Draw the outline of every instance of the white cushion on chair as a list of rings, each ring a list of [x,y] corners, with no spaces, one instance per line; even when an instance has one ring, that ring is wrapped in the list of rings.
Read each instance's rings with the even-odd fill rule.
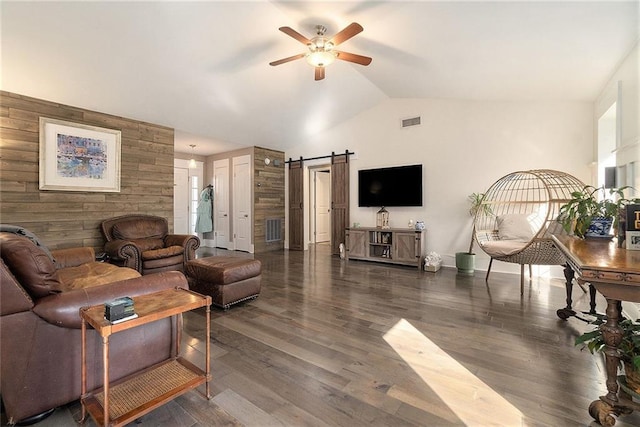
[[[509,256],[519,252],[529,243],[517,240],[495,240],[491,241],[481,242],[481,246],[486,253],[493,258],[505,256]]]
[[[513,240],[521,242],[528,242],[531,240],[538,230],[534,230],[534,224],[532,224],[532,220],[536,218],[536,214],[506,214],[497,217],[498,235],[500,240]]]

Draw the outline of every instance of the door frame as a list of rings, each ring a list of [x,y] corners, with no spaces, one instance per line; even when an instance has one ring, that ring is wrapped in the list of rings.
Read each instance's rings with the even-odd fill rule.
[[[199,184],[199,192],[205,187],[203,180],[204,174],[204,161],[196,161],[196,168],[189,168],[189,160],[181,159],[174,159],[174,168],[187,169],[189,178],[188,183],[189,187],[185,190],[190,195],[193,177],[197,177]],[[190,209],[191,205],[191,199],[189,196],[189,205],[187,214],[189,219],[188,226],[189,231],[194,230],[195,226],[195,220],[193,220],[192,210]],[[170,223],[173,225],[174,219],[172,216]],[[197,233],[192,233],[188,233],[197,235]],[[174,193],[176,190],[174,186]]]
[[[309,174],[305,172],[308,168],[301,157],[299,160],[289,161],[286,175],[287,179],[287,227],[288,234],[287,239],[287,248],[291,250],[308,250],[309,218],[308,214],[309,206],[309,200],[308,182]]]
[[[174,190],[173,195],[173,233],[180,234],[187,234],[189,231],[189,193],[181,190],[190,187],[190,179],[188,169],[174,166],[173,173],[174,181],[173,186]],[[186,225],[183,223],[186,219]]]
[[[342,159],[344,155],[350,156],[344,153],[334,153],[332,158],[328,159],[334,163],[327,163],[327,158],[305,160],[303,163],[302,180],[302,216],[303,224],[301,230],[303,234],[303,241],[301,250],[308,250],[310,242],[310,224],[312,212],[311,208],[310,175],[307,171],[311,168],[326,167],[333,168],[335,164],[342,163],[346,164],[347,172],[345,177],[346,215],[344,223],[345,227],[348,226],[349,216],[349,206],[351,202],[350,189],[350,176],[352,172],[350,166],[351,160],[348,156],[343,163]],[[286,234],[285,248],[290,249],[295,249],[290,246],[291,240],[291,185],[289,177],[289,172],[285,176],[285,180],[286,194],[285,192],[287,210],[286,211]],[[334,219],[334,200],[335,196],[334,181],[334,174],[332,170],[331,174],[332,178],[331,190],[332,198],[331,239],[332,251],[336,256],[338,252],[337,246],[340,242],[334,245],[334,231],[336,231],[336,223]],[[339,234],[344,235],[346,229],[342,229]],[[293,160],[294,164],[301,160]],[[287,161],[290,167],[291,160]]]
[[[232,210],[231,190],[232,182],[232,168],[230,158],[215,160],[211,163],[212,169],[212,184],[214,187],[214,238],[208,246],[227,249],[232,249],[232,233],[231,228],[233,211]],[[224,230],[225,241],[221,241],[218,234],[220,230],[219,209],[219,204],[221,201],[226,202],[226,227]],[[222,167],[221,163],[225,163],[224,167],[227,169],[226,184],[226,188],[220,188],[220,183],[216,181],[216,170]],[[224,196],[220,196],[221,192]]]
[[[316,221],[317,217],[317,204],[316,181],[316,173],[321,172],[328,173],[329,179],[329,194],[328,192],[329,200],[329,206],[331,206],[331,167],[330,163],[325,165],[311,166],[308,168],[309,176],[309,238],[308,243],[313,244],[317,243],[316,238],[317,225]],[[331,212],[329,212],[329,242],[331,242]]]
[[[249,253],[254,253],[255,248],[253,240],[254,230],[253,217],[254,219],[253,204],[254,195],[253,192],[253,180],[252,176],[253,172],[252,155],[246,154],[232,157],[231,162],[231,178],[232,196],[233,200],[231,208],[232,213],[232,223],[231,228],[232,232],[233,250],[245,251]],[[245,215],[248,219],[249,226],[247,240],[248,238],[248,249],[239,249],[237,245],[237,234],[239,223],[237,219],[239,212],[239,195],[237,190],[236,169],[238,164],[244,164],[245,158],[248,168],[247,175],[248,183],[248,213]]]
[[[350,217],[350,173],[351,175],[348,149],[344,154],[338,154],[332,153],[331,158],[331,253],[334,255],[340,255],[340,244],[346,244],[346,229],[349,225]]]

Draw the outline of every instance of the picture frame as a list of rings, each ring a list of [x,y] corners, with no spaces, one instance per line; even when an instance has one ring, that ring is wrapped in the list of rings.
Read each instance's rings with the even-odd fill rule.
[[[39,190],[97,192],[120,192],[121,144],[121,131],[45,117],[40,117],[39,150]]]
[[[626,249],[631,250],[640,250],[640,231],[627,231],[626,234]]]

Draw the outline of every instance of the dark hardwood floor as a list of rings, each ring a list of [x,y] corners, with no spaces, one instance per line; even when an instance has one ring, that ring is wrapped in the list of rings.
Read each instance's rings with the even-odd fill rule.
[[[554,312],[565,305],[564,281],[535,277],[521,298],[518,275],[492,273],[488,286],[481,271],[474,276],[457,275],[454,269],[443,269],[436,273],[420,272],[413,268],[343,260],[330,256],[327,244],[306,252],[288,251],[256,255],[263,263],[262,293],[257,300],[233,307],[227,311],[212,309],[211,334],[212,399],[208,402],[198,390],[188,393],[138,420],[141,426],[490,426],[579,426],[596,425],[587,412],[588,404],[606,391],[602,358],[574,346],[574,338],[590,327],[575,319],[560,321]],[[202,364],[204,345],[203,311],[186,314],[183,350],[195,363]],[[72,426],[80,415],[78,402],[60,408],[38,427]],[[588,296],[575,286],[574,306],[582,311],[588,309]],[[640,413],[618,418],[617,426],[640,426]],[[200,257],[221,253],[246,257],[253,255],[203,248]],[[604,299],[598,299],[598,310],[604,310]]]

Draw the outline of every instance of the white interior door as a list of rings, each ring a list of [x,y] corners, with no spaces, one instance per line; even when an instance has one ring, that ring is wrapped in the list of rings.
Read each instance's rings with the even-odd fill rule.
[[[331,186],[330,175],[329,171],[315,171],[315,239],[316,243],[330,241],[330,190]]]
[[[230,241],[229,237],[230,233],[229,225],[230,223],[229,218],[230,212],[229,205],[230,199],[229,194],[230,186],[229,159],[214,161],[213,168],[214,202],[214,217],[215,247],[230,249]]]
[[[189,230],[188,234],[197,234],[195,230],[198,216],[198,206],[200,198],[201,190],[201,185],[200,185],[202,173],[198,173],[198,171],[193,169],[189,169],[189,204],[190,208],[189,223]],[[202,168],[199,169],[202,171]]]
[[[234,246],[236,250],[251,252],[251,233],[252,229],[251,198],[251,174],[250,155],[246,155],[233,158],[233,210],[234,214],[233,218],[234,242]]]
[[[174,232],[177,234],[189,234],[189,185],[189,169],[176,167],[174,169]]]

